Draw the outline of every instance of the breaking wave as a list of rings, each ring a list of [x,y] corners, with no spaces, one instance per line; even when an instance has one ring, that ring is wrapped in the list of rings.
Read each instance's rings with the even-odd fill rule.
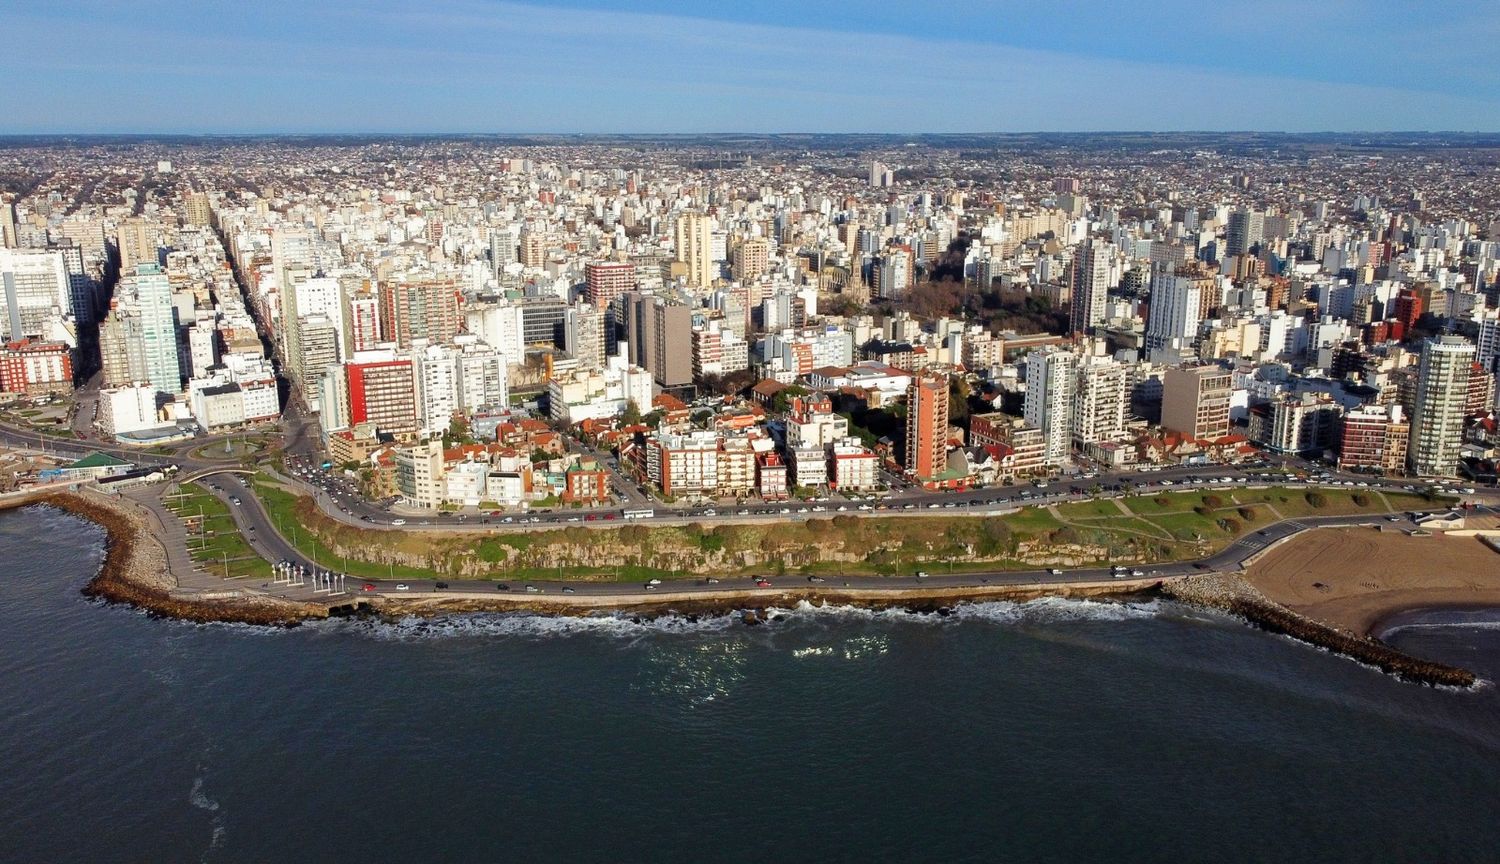
[[[1080,621],[1126,621],[1158,617],[1164,606],[1159,600],[1129,603],[1058,598],[1044,598],[1025,602],[1004,601],[960,603],[940,611],[915,611],[899,608],[868,608],[850,605],[817,605],[803,600],[790,607],[776,607],[752,613],[747,610],[707,615],[668,614],[647,616],[623,613],[580,616],[553,616],[528,613],[468,613],[427,617],[412,616],[393,620],[335,620],[315,623],[299,629],[357,633],[381,640],[411,641],[466,637],[509,637],[534,639],[582,635],[593,635],[630,639],[657,635],[702,634],[749,628],[750,620],[759,625],[810,624],[850,621],[935,626],[961,622],[1001,624],[1044,624]]]

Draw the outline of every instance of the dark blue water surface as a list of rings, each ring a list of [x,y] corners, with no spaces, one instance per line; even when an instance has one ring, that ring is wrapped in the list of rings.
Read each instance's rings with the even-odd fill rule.
[[[748,627],[729,618],[694,623],[486,616],[395,623],[335,622],[286,630],[181,624],[86,600],[78,592],[102,559],[102,532],[54,510],[30,509],[0,517],[0,861],[654,861],[1493,861],[1500,853],[1500,701],[1493,687],[1455,693],[1402,684],[1356,664],[1217,616],[1166,603],[1119,605],[1062,601],[972,606],[951,617],[800,609],[767,626]],[[1398,645],[1500,677],[1500,629],[1460,621],[1460,626],[1408,627],[1391,636]]]

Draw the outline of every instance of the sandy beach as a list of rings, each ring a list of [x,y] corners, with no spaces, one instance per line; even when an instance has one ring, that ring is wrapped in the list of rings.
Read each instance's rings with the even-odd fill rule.
[[[1245,578],[1269,598],[1299,613],[1360,635],[1368,634],[1383,618],[1413,608],[1500,605],[1500,555],[1477,537],[1444,536],[1413,537],[1394,531],[1351,528],[1308,531],[1269,551],[1250,567]]]

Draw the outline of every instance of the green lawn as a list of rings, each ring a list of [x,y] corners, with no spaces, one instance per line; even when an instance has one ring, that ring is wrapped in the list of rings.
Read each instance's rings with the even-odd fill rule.
[[[1001,517],[1016,533],[1045,533],[1062,527],[1062,523],[1057,520],[1047,509],[1033,506],[1022,507],[1019,512]]]
[[[393,578],[424,579],[444,578],[445,574],[430,569],[409,567],[404,565],[344,558],[332,554],[326,543],[321,543],[315,533],[306,529],[296,511],[298,496],[276,485],[262,475],[258,475],[252,485],[253,493],[260,499],[270,518],[283,538],[301,553],[322,566],[339,569],[351,576],[362,578]]]
[[[271,577],[271,565],[253,550],[235,525],[227,505],[196,483],[188,483],[179,488],[183,494],[164,498],[167,508],[186,520],[191,520],[186,542],[190,555],[210,572],[220,575],[226,574],[231,578],[238,577],[267,578]]]
[[[1102,499],[1085,499],[1058,505],[1059,514],[1065,519],[1082,519],[1111,517],[1116,518],[1124,518],[1114,500]]]
[[[1278,488],[1169,491],[1120,500],[1080,500],[1057,505],[1063,521],[1044,508],[1028,506],[1004,517],[972,517],[962,513],[922,512],[896,518],[868,518],[854,514],[775,525],[604,526],[464,537],[408,531],[375,531],[341,523],[309,510],[297,495],[261,476],[253,489],[288,541],[306,555],[358,578],[445,578],[466,568],[494,580],[560,579],[642,581],[649,578],[703,578],[690,572],[646,567],[641,562],[674,560],[680,569],[699,559],[684,550],[777,552],[770,562],[749,568],[728,565],[724,578],[740,578],[752,570],[771,575],[819,574],[831,579],[843,574],[907,575],[921,568],[933,573],[1037,567],[1009,559],[1019,542],[1093,545],[1109,551],[1106,556],[1154,562],[1188,559],[1218,548],[1279,518],[1270,505],[1284,517],[1387,511],[1376,493],[1365,490],[1319,490],[1326,500],[1321,508],[1308,503],[1305,490]],[[588,546],[596,539],[620,545],[619,566],[542,566],[533,562],[547,559],[549,545]],[[800,552],[825,541],[838,540],[838,548],[867,550],[858,562],[829,562]],[[424,556],[429,567],[390,566],[383,559],[398,555]],[[1389,496],[1397,509],[1433,506],[1413,495]],[[360,559],[343,561],[328,554],[330,545],[363,550]],[[1353,503],[1355,493],[1368,497],[1364,507]],[[209,538],[210,549],[223,552],[216,537]],[[1121,513],[1118,504],[1124,504],[1135,517]],[[1246,506],[1254,511],[1248,518],[1239,511]],[[210,533],[220,525],[210,517]],[[1206,514],[1194,510],[1215,504]],[[1231,531],[1218,524],[1231,519]]]

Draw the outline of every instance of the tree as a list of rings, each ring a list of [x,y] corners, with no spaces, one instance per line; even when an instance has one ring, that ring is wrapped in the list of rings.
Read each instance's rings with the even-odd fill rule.
[[[621,421],[623,425],[630,426],[636,425],[640,423],[642,419],[640,409],[635,400],[631,398],[628,402],[621,416]]]
[[[445,442],[464,443],[473,443],[470,434],[470,427],[467,419],[463,414],[455,413],[451,419],[449,428],[444,436]]]
[[[774,413],[783,414],[789,409],[792,398],[808,395],[810,391],[798,385],[790,385],[777,392],[773,398],[771,407]]]
[[[949,424],[967,428],[970,410],[969,401],[971,394],[970,384],[964,376],[957,375],[950,378],[949,410]]]

